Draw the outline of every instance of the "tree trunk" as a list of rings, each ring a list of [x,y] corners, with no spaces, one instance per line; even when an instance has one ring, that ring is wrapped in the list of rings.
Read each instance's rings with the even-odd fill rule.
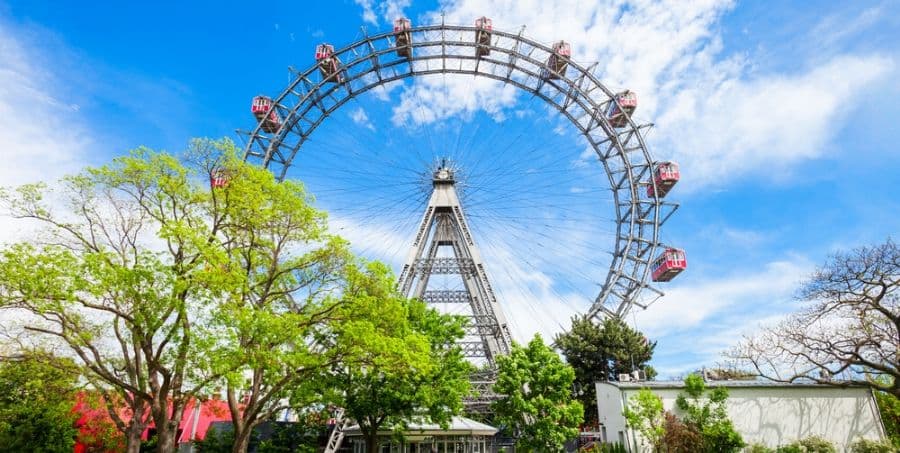
[[[365,435],[366,439],[366,447],[367,453],[378,453],[378,446],[377,429],[372,429],[371,432]]]
[[[171,420],[168,420],[163,429],[157,429],[157,446],[156,453],[174,453],[176,449],[176,445],[177,423],[175,423]]]
[[[141,445],[141,438],[144,428],[143,424],[132,424],[128,428],[125,434],[126,448],[126,453],[139,453]]]
[[[251,437],[252,429],[242,429],[239,433],[236,429],[232,451],[232,453],[245,453],[248,451],[250,439]]]

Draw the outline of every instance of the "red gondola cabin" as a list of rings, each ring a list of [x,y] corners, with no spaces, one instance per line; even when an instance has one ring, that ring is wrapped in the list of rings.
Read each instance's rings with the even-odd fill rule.
[[[326,42],[317,46],[315,56],[319,69],[321,75],[326,82],[343,82],[343,76],[341,73],[341,64],[339,58],[334,53],[334,47]]]
[[[624,127],[627,123],[628,118],[632,115],[637,106],[637,101],[636,94],[628,89],[615,95],[616,102],[610,102],[607,113],[607,118],[612,126],[618,128]],[[621,105],[621,111],[619,108]]]
[[[258,122],[262,122],[262,129],[268,133],[273,133],[279,131],[281,124],[281,118],[274,108],[274,104],[271,98],[264,96],[257,96],[252,99],[251,111]]]
[[[393,30],[395,38],[395,46],[398,57],[409,58],[411,57],[412,50],[410,46],[411,42],[411,21],[406,18],[399,18],[394,21]]]
[[[227,185],[229,180],[227,171],[225,169],[217,168],[210,171],[210,185],[212,189],[219,188],[223,188]]]
[[[653,180],[656,186],[656,193],[659,198],[663,198],[680,179],[680,173],[678,164],[674,162],[660,162],[655,165],[653,176]],[[651,182],[647,189],[647,197],[654,197],[654,186]]]
[[[475,20],[475,40],[477,45],[476,48],[476,56],[479,57],[490,55],[490,47],[492,36],[492,20],[486,17],[482,17]]]
[[[571,57],[571,49],[569,44],[564,41],[560,41],[552,45],[552,52],[547,62],[547,78],[554,79],[559,79],[561,75],[564,75],[567,68],[569,58]]]
[[[651,264],[652,280],[655,282],[668,282],[688,267],[685,254],[682,249],[668,248]]]

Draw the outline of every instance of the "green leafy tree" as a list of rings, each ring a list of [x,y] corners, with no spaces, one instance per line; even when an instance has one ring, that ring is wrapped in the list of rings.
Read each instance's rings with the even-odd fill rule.
[[[329,381],[333,391],[327,398],[346,410],[346,414],[359,423],[369,452],[377,452],[379,431],[386,429],[399,433],[414,419],[447,426],[452,416],[462,411],[462,399],[469,391],[468,376],[472,368],[455,342],[463,336],[463,318],[441,314],[417,300],[407,300],[397,293],[394,276],[386,266],[378,263],[371,263],[366,267],[348,272],[347,285],[342,296],[346,303],[336,311],[346,316],[345,322],[335,325],[331,348],[343,356],[344,360],[333,368]]]
[[[525,346],[514,344],[509,355],[497,357],[498,377],[493,390],[504,397],[492,404],[496,421],[500,424],[511,428],[517,435],[516,448],[526,451],[561,451],[565,442],[578,435],[578,426],[583,420],[583,406],[577,401],[573,400],[572,389],[575,373],[571,366],[564,363],[559,356],[537,335]]]
[[[315,340],[329,333],[332,325],[353,316],[352,312],[336,310],[348,300],[338,296],[345,285],[348,268],[355,265],[345,241],[327,232],[326,214],[311,207],[312,200],[300,182],[287,180],[279,183],[269,171],[242,162],[230,142],[200,142],[191,157],[201,174],[217,173],[227,176],[227,184],[210,190],[206,216],[215,227],[213,243],[219,244],[205,260],[204,277],[221,295],[210,323],[216,332],[215,344],[210,347],[210,368],[225,375],[226,398],[233,422],[235,453],[247,451],[254,427],[288,407],[288,401],[301,406],[309,403],[321,392],[314,386],[322,382],[316,377],[342,360],[342,356]]]
[[[598,416],[595,382],[617,381],[619,374],[629,373],[635,369],[646,370],[648,379],[654,379],[656,372],[648,364],[652,357],[656,343],[648,341],[642,333],[632,328],[620,319],[608,318],[599,323],[585,317],[574,317],[569,331],[558,335],[555,340],[555,344],[575,371],[579,397],[584,407],[586,421],[595,422]]]
[[[639,390],[636,394],[629,398],[623,414],[629,427],[637,431],[641,436],[643,442],[647,442],[654,452],[660,451],[666,432],[666,419],[663,404],[661,398],[653,393],[650,389],[645,388]]]
[[[100,392],[118,429],[125,434],[128,453],[139,451],[141,434],[152,419],[157,431],[157,452],[173,452],[179,420],[187,401],[208,387],[225,381],[235,430],[235,451],[245,451],[252,428],[279,408],[286,398],[311,392],[300,384],[339,358],[313,345],[341,301],[332,294],[340,289],[348,256],[344,242],[325,233],[325,215],[310,207],[310,198],[299,183],[277,183],[268,171],[241,162],[231,141],[194,140],[184,160],[142,148],[105,165],[65,179],[57,198],[62,204],[47,204],[48,190],[35,184],[0,193],[0,198],[11,217],[36,221],[45,227],[42,235],[27,243],[14,244],[0,252],[0,308],[27,312],[23,333],[66,347],[86,368],[86,376]],[[215,170],[228,175],[226,186],[211,189],[208,181]]]
[[[75,426],[78,414],[72,412],[77,400],[79,370],[72,360],[48,355],[43,353],[33,353],[16,359],[0,362],[0,452],[72,453],[77,433]]]
[[[718,387],[707,389],[704,380],[696,374],[691,374],[684,379],[685,389],[676,399],[676,406],[682,414],[682,419],[688,426],[692,426],[702,436],[703,442],[702,449],[697,452],[718,453],[739,452],[745,445],[741,436],[734,428],[732,422],[728,417],[725,404],[728,397],[728,390],[724,387]]]
[[[893,394],[882,391],[875,391],[874,394],[884,426],[887,435],[894,447],[900,450],[900,400]],[[891,378],[884,376],[870,378],[872,379],[882,381],[878,384],[884,387],[890,387],[894,384],[888,382]]]

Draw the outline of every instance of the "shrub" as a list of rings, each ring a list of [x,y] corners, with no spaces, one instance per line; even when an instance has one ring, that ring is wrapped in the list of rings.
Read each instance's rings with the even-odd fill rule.
[[[662,450],[668,453],[694,453],[703,450],[704,439],[694,426],[686,424],[680,420],[672,413],[666,411],[665,415],[664,428],[665,432],[661,440]]]
[[[866,439],[859,439],[851,444],[851,453],[892,453],[898,451],[888,440],[877,441]]]
[[[728,396],[728,390],[724,387],[715,387],[709,390],[700,376],[692,374],[684,379],[685,388],[683,392],[679,394],[676,400],[676,406],[683,415],[684,423],[695,428],[701,435],[703,440],[702,448],[694,451],[706,453],[730,453],[740,451],[745,445],[741,436],[735,429],[727,414],[726,403]]]
[[[745,449],[745,453],[776,453],[776,450],[765,445],[760,443],[756,443],[749,446]]]
[[[586,449],[581,450],[582,453],[628,453],[624,445],[620,443],[595,443],[590,447]]]
[[[837,451],[833,444],[827,440],[817,436],[812,436],[794,442],[790,444],[780,447],[776,451],[776,453],[837,453]]]

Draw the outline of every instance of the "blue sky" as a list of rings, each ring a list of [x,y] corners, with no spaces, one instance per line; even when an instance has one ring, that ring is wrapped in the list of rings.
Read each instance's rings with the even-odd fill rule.
[[[4,185],[53,178],[108,159],[138,145],[178,151],[192,136],[235,137],[234,130],[253,127],[248,100],[258,93],[277,94],[289,82],[288,66],[307,68],[317,42],[350,43],[368,31],[384,30],[398,10],[420,24],[439,20],[467,24],[483,13],[492,17],[496,28],[518,31],[545,43],[562,38],[572,43],[575,61],[596,63],[603,82],[614,89],[631,88],[639,94],[638,120],[657,124],[647,138],[654,157],[680,161],[684,180],[668,196],[682,205],[665,229],[662,240],[687,249],[690,269],[664,288],[667,296],[629,320],[660,343],[654,365],[669,376],[719,361],[719,355],[740,337],[798,307],[792,296],[806,275],[831,252],[881,241],[900,230],[898,127],[900,6],[897,2],[778,2],[700,1],[696,2],[519,0],[422,2],[349,0],[341,2],[269,2],[265,8],[244,3],[60,4],[29,1],[0,2],[0,135]],[[591,302],[605,273],[613,213],[596,165],[582,165],[583,143],[540,103],[509,88],[470,78],[438,77],[413,81],[359,97],[319,129],[290,174],[307,182],[338,231],[350,238],[361,254],[400,264],[428,190],[421,177],[429,162],[446,155],[460,166],[468,212],[502,304],[520,341],[538,331],[551,336]],[[0,232],[9,239],[16,229],[5,220]]]

